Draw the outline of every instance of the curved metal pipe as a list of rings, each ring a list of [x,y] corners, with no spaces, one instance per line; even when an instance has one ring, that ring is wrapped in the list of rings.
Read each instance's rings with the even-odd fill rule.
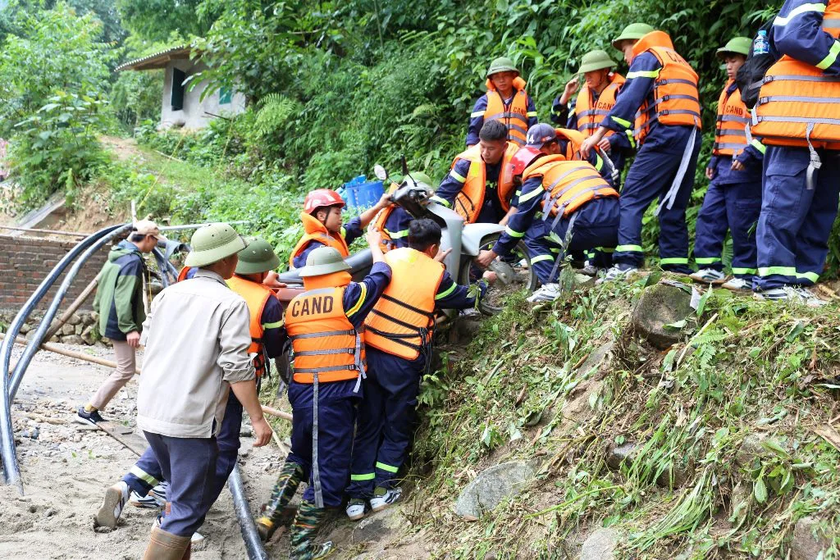
[[[267,560],[268,556],[264,548],[256,528],[244,490],[241,476],[238,465],[235,465],[228,479],[228,487],[233,497],[234,507],[237,518],[245,545],[249,560]]]

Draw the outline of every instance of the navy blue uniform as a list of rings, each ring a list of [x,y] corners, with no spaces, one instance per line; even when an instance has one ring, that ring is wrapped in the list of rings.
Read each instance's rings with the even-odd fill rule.
[[[480,140],[479,135],[480,131],[485,121],[484,116],[487,106],[487,93],[477,99],[472,111],[466,141],[468,147],[479,143]],[[528,128],[538,123],[538,118],[534,103],[530,96],[527,97],[527,108]],[[513,96],[509,99],[504,101],[506,111],[512,102]],[[514,97],[517,91],[514,88]]]
[[[484,203],[477,216],[476,223],[499,223],[507,213],[502,207],[497,193],[499,177],[503,158],[495,164],[491,165],[485,163],[485,173],[486,181]],[[440,184],[436,192],[436,196],[446,202],[449,207],[453,206],[456,198],[461,191],[468,175],[471,162],[463,159],[456,162],[453,168]]]

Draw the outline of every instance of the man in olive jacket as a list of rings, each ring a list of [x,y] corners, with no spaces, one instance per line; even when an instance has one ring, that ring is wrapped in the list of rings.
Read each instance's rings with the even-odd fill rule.
[[[136,371],[135,350],[139,344],[145,313],[143,298],[143,275],[146,270],[143,255],[152,251],[161,239],[165,240],[155,222],[144,220],[135,223],[134,229],[128,238],[111,249],[108,260],[99,275],[99,282],[93,307],[99,314],[99,331],[101,335],[110,338],[113,344],[117,366],[115,370],[105,381],[87,404],[78,409],[79,420],[95,423],[104,420],[99,413],[132,377]]]

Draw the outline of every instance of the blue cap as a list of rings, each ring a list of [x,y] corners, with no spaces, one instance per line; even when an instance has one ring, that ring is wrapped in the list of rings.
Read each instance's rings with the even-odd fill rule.
[[[526,140],[527,141],[526,146],[540,148],[547,142],[553,141],[557,139],[555,128],[551,125],[543,123],[540,123],[533,126],[528,130]]]

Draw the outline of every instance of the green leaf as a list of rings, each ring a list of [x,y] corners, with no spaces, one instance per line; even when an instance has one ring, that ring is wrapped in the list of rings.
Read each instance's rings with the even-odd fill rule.
[[[754,496],[758,503],[762,504],[766,502],[768,495],[766,486],[764,482],[763,478],[759,478],[754,485]]]

